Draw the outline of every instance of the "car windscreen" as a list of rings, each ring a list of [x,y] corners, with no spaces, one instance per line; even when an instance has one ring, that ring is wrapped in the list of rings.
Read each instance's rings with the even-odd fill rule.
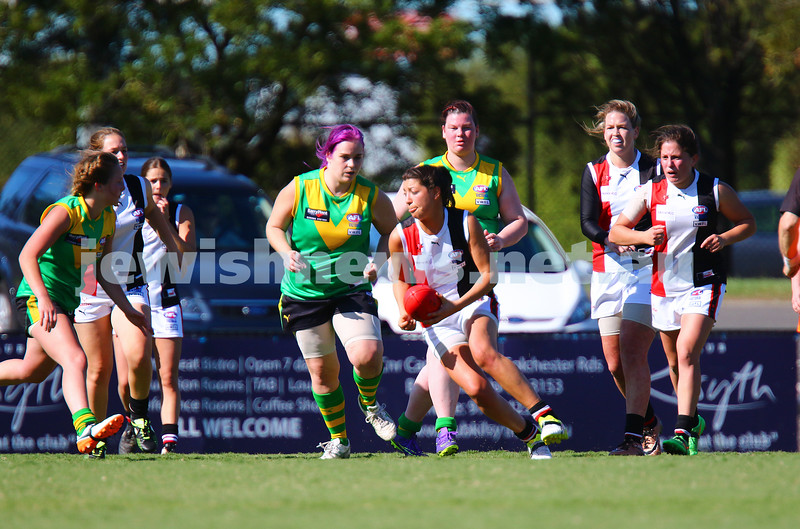
[[[197,188],[177,190],[173,196],[173,200],[189,206],[194,214],[197,240],[204,239],[213,239],[215,249],[226,251],[230,250],[253,251],[255,239],[264,239],[267,220],[272,208],[264,196],[256,192],[245,189]],[[209,246],[202,244],[201,248]]]
[[[550,233],[535,222],[528,222],[528,231],[524,237],[515,244],[502,250],[498,255],[498,271],[511,272],[555,273],[564,272],[567,268],[567,264],[559,247]],[[371,251],[375,251],[379,238],[377,231],[373,226],[370,233],[371,237]]]
[[[528,222],[528,231],[524,237],[515,244],[500,251],[498,257],[498,270],[508,272],[556,273],[565,271],[567,267],[566,263],[554,240],[538,223]]]

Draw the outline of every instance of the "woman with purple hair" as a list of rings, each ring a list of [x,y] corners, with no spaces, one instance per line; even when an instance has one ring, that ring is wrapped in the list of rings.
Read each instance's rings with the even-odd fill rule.
[[[323,450],[322,459],[348,458],[351,452],[345,424],[345,399],[339,380],[340,366],[334,341],[338,336],[353,367],[353,377],[359,393],[358,405],[381,439],[389,441],[396,435],[396,424],[375,397],[383,369],[383,347],[376,303],[372,296],[370,282],[365,274],[368,263],[370,225],[374,224],[380,234],[387,238],[397,222],[391,201],[377,186],[359,175],[364,159],[364,141],[362,132],[353,125],[339,125],[332,128],[326,140],[317,144],[317,155],[321,162],[320,168],[297,176],[278,194],[266,230],[270,246],[283,256],[285,271],[281,286],[282,295],[279,308],[284,329],[294,334],[309,371],[312,383],[312,393],[331,435],[331,440],[319,445]]]

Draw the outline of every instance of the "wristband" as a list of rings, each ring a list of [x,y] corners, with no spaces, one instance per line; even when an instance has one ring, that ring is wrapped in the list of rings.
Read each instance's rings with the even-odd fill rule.
[[[788,268],[792,267],[791,266],[791,261],[788,257],[784,256],[782,256],[784,266]]]

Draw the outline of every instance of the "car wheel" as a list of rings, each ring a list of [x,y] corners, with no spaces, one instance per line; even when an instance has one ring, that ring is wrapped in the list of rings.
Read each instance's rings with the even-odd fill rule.
[[[0,280],[0,333],[12,332],[18,330],[17,321],[15,315],[15,307],[10,294],[6,280]]]

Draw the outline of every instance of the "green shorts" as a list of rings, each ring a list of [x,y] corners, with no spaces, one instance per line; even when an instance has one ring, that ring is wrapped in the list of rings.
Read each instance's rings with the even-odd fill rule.
[[[17,314],[25,330],[27,336],[32,338],[30,331],[33,325],[39,322],[40,316],[37,299],[33,294],[29,296],[21,296],[16,298]],[[71,321],[74,321],[74,314],[66,312],[61,306],[54,302],[57,312],[67,314]]]

